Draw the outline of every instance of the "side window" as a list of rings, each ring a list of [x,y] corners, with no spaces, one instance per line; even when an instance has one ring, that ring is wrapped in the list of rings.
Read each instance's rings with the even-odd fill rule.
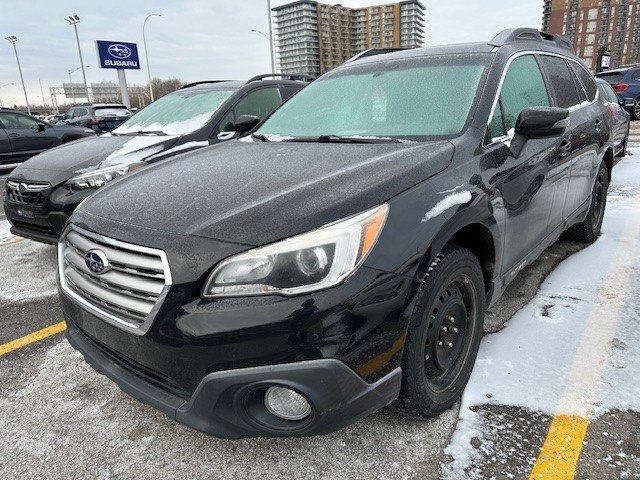
[[[282,102],[279,92],[278,87],[267,87],[258,89],[251,92],[238,102],[234,108],[235,118],[244,115],[250,115],[257,116],[261,121],[265,118],[277,108]]]
[[[534,106],[550,106],[549,98],[544,81],[536,60],[532,55],[526,55],[517,58],[511,63],[505,76],[499,96],[499,100],[489,125],[489,132],[491,139],[505,135],[513,128],[520,113],[526,108]]]
[[[304,86],[286,85],[283,87],[284,91],[285,100],[288,100],[299,92],[304,88]]]
[[[587,100],[592,101],[595,99],[597,87],[593,76],[577,63],[575,62],[569,62],[572,69],[580,81],[585,90],[587,96]]]
[[[219,128],[220,132],[227,132],[234,131],[234,121],[233,110],[231,110],[225,116],[219,123]]]
[[[75,109],[73,108],[69,110],[65,113],[65,114],[63,118],[64,120],[68,120],[72,118],[73,118],[74,113]]]
[[[632,78],[635,80],[640,80],[640,70],[638,70],[633,73]]]
[[[540,60],[550,80],[551,86],[554,92],[559,107],[564,108],[569,108],[581,103],[572,75],[566,60],[560,57],[545,55],[541,55]]]
[[[37,121],[29,117],[13,113],[5,113],[0,116],[0,118],[7,129],[29,129],[33,128],[37,125]]]
[[[82,108],[76,108],[73,114],[73,118],[76,118],[88,115],[88,111],[86,109]]]

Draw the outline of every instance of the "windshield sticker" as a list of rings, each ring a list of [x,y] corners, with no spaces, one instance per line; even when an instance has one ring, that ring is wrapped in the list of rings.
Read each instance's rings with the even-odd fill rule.
[[[388,97],[386,92],[373,92],[371,103],[372,107],[372,121],[376,123],[386,123],[387,119],[387,111]]]

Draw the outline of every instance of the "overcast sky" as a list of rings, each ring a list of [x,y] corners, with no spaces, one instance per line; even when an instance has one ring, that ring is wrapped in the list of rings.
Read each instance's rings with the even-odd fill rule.
[[[184,0],[178,1],[158,0],[58,1],[30,1],[0,0],[0,85],[11,82],[16,83],[0,89],[0,100],[6,103],[25,104],[12,46],[3,38],[13,34],[19,39],[17,44],[30,103],[41,104],[40,79],[47,96],[49,86],[59,86],[69,78],[67,71],[80,65],[73,29],[63,18],[74,13],[81,17],[79,31],[84,62],[91,67],[86,70],[88,82],[117,81],[116,70],[98,69],[94,40],[112,40],[138,43],[142,58],[142,25],[147,13],[163,13],[165,18],[151,18],[147,24],[147,38],[152,75],[164,78],[175,76],[185,81],[208,79],[241,79],[270,71],[268,41],[250,29],[268,30],[266,0]],[[501,29],[516,26],[541,28],[542,0],[494,0],[479,2],[475,0],[422,0],[426,7],[426,42],[431,45],[489,39]],[[126,72],[129,85],[147,81],[143,63],[143,70]],[[329,3],[340,3],[346,6],[359,6],[386,3],[390,1],[362,0],[343,0]],[[73,77],[74,82],[82,82],[81,71],[76,71]],[[272,0],[272,7],[289,2],[283,0]]]

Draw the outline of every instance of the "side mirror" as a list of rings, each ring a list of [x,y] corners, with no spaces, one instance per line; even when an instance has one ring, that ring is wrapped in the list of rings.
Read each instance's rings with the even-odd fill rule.
[[[240,115],[234,125],[234,130],[240,134],[247,133],[260,123],[260,119],[258,117],[251,115]]]
[[[546,138],[559,136],[563,134],[570,124],[569,110],[555,107],[530,107],[523,110],[518,117],[515,127],[515,134],[524,136],[530,139]]]
[[[46,130],[46,124],[41,123],[37,123],[33,128],[33,130],[37,133],[41,132],[45,130]]]
[[[635,101],[633,98],[625,98],[620,100],[620,105],[626,108],[630,108],[634,107],[636,102]]]

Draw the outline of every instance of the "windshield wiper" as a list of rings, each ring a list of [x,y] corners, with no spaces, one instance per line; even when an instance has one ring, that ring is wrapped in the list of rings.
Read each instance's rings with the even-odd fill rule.
[[[253,138],[259,140],[263,142],[268,142],[270,141],[265,135],[261,134],[254,133],[250,135]]]
[[[139,130],[141,131],[134,132],[120,133],[116,133],[116,135],[132,136],[143,135],[152,135],[163,136],[167,136],[168,134],[164,132],[159,130],[149,131],[143,130]]]
[[[322,135],[318,137],[318,142],[323,143],[372,143],[399,143],[402,142],[398,139],[386,137],[364,136],[352,136],[330,135]]]
[[[319,136],[305,136],[289,138],[282,141],[291,142],[301,142],[334,143],[359,143],[366,144],[389,143],[401,143],[402,141],[398,139],[386,137],[364,136],[352,136],[330,135],[321,135]]]

